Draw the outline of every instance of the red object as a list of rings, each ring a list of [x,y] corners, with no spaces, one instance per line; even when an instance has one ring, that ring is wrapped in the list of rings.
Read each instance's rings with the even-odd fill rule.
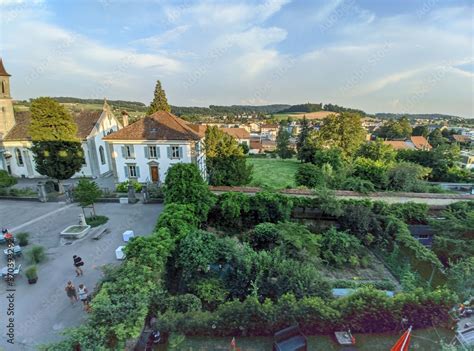
[[[410,342],[411,334],[412,327],[410,326],[408,330],[404,332],[404,333],[397,342],[391,349],[391,351],[408,351]]]
[[[234,336],[231,342],[231,346],[234,350],[236,347],[236,341]]]
[[[354,346],[356,344],[356,340],[355,337],[351,335],[351,341]]]
[[[12,239],[13,237],[14,236],[10,233],[8,231],[5,235],[4,233],[4,238],[7,239]]]

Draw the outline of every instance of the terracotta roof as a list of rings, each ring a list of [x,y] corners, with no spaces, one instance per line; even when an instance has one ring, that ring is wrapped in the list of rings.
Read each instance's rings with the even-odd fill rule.
[[[11,75],[7,73],[4,67],[2,59],[0,57],[0,76],[11,76]]]
[[[192,129],[189,123],[168,112],[163,111],[159,111],[135,122],[126,127],[103,138],[105,140],[198,140],[202,138],[197,132]]]
[[[279,125],[278,127],[278,124],[262,124],[260,128],[273,129],[278,129]]]
[[[250,139],[250,134],[246,129],[242,128],[221,128],[221,130],[225,132],[227,134],[237,139]]]
[[[189,124],[189,127],[193,129],[196,132],[202,137],[205,137],[205,133],[207,129],[207,125],[197,124]]]
[[[432,148],[432,147],[426,139],[425,137],[421,136],[412,136],[410,139],[412,143],[413,143],[416,149],[427,150],[431,150]]]
[[[390,140],[388,141],[384,141],[383,143],[387,145],[391,145],[395,150],[408,149],[413,149],[415,148],[414,144],[413,144],[410,142],[398,140]]]
[[[29,128],[31,121],[31,115],[30,111],[24,111],[20,112],[15,112],[15,125],[9,132],[3,140],[6,141],[16,141],[20,140],[23,141],[27,140],[31,140],[29,133]],[[73,114],[73,117],[77,125],[78,130],[76,136],[80,139],[85,139],[89,135],[102,114],[102,111],[84,111],[79,113]]]
[[[258,150],[262,149],[262,142],[259,140],[251,140],[250,143],[250,149],[258,149]]]
[[[470,138],[469,136],[463,135],[453,134],[452,137],[454,140],[455,141],[461,143],[466,143],[470,142]]]

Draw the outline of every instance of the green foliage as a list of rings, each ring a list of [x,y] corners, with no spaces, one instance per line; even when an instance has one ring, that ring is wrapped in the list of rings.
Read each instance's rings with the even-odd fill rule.
[[[27,256],[29,261],[33,264],[37,264],[43,262],[46,258],[45,250],[43,246],[38,245],[34,245],[26,252],[26,256]]]
[[[391,140],[396,139],[405,139],[410,137],[412,133],[412,129],[409,121],[407,117],[403,117],[398,120],[391,120],[387,121],[384,125],[377,130],[377,136],[381,138],[386,138]]]
[[[375,244],[380,242],[383,231],[379,216],[374,213],[370,207],[359,204],[350,204],[345,206],[344,210],[344,214],[340,217],[339,221],[341,229],[349,231],[362,241],[368,246]]]
[[[247,155],[249,153],[250,149],[249,145],[246,143],[240,143],[239,145],[241,148],[244,155]]]
[[[305,186],[309,188],[314,188],[323,186],[327,185],[324,176],[320,167],[310,163],[304,163],[299,166],[297,171],[295,175],[295,181],[298,186]]]
[[[369,180],[376,188],[381,189],[385,188],[388,181],[388,173],[387,175],[388,165],[383,161],[373,161],[375,160],[359,157],[355,161],[353,166],[354,168],[354,176],[364,179]]]
[[[104,224],[107,223],[109,218],[107,216],[97,215],[93,215],[95,216],[87,217],[86,219],[86,223],[92,227],[96,227]]]
[[[220,185],[237,186],[249,183],[251,179],[252,166],[246,164],[246,159],[242,148],[235,138],[224,132],[216,127],[209,127],[206,131],[205,145],[206,155],[206,166],[210,184],[213,185]]]
[[[266,222],[276,223],[280,221],[288,221],[290,217],[292,208],[293,207],[291,199],[286,196],[280,194],[268,192],[259,192],[250,198],[250,212],[247,220],[254,224]]]
[[[441,145],[446,144],[448,141],[448,139],[444,137],[440,128],[436,128],[429,134],[428,139],[430,143],[433,147],[437,147]]]
[[[250,212],[250,200],[249,196],[239,192],[228,192],[219,196],[216,206],[217,208],[217,217],[219,220],[219,224],[229,227],[234,228],[239,228],[243,226],[243,222],[242,220],[246,213]]]
[[[448,281],[448,286],[460,296],[460,299],[466,299],[474,295],[474,257],[471,256],[460,260],[456,263],[452,265],[449,269],[447,273]]]
[[[415,136],[422,136],[426,138],[427,138],[429,134],[429,130],[427,126],[421,125],[414,127],[413,130],[412,135]]]
[[[84,162],[84,155],[81,143],[80,142],[64,140],[60,140],[56,141],[34,141],[31,149],[34,154],[33,159],[34,157],[36,171],[41,174],[57,180],[63,180],[71,178],[76,172],[80,171]]]
[[[150,115],[156,112],[161,111],[169,112],[172,110],[171,109],[168,103],[165,92],[162,88],[161,83],[159,80],[157,80],[155,88],[153,101],[151,102],[146,115]]]
[[[340,148],[345,156],[349,156],[354,154],[365,140],[366,132],[361,123],[361,117],[359,114],[350,112],[343,112],[337,115],[331,115],[325,118],[319,132],[319,138],[322,146],[329,147],[336,147]]]
[[[408,202],[401,204],[395,204],[390,206],[390,212],[394,217],[402,220],[406,223],[411,224],[427,224],[429,206],[427,204],[423,203]]]
[[[289,145],[290,137],[291,136],[287,129],[282,125],[281,124],[277,134],[276,141],[277,145],[276,147],[276,151],[279,157],[283,159],[291,158],[293,155],[293,151],[290,147]]]
[[[93,205],[102,195],[102,191],[95,182],[84,177],[81,177],[78,183],[74,189],[74,199],[79,202],[81,207],[85,207]]]
[[[310,161],[314,164],[322,167],[328,163],[334,170],[339,171],[346,165],[343,158],[343,151],[337,147],[333,147],[329,149],[317,148],[315,151],[314,156],[314,160]]]
[[[338,268],[341,268],[346,265],[354,267],[360,266],[362,262],[362,259],[365,255],[361,242],[355,237],[345,232],[341,232],[332,227],[331,229],[322,234],[321,240],[321,258],[326,262]]]
[[[306,142],[310,134],[310,128],[309,123],[305,116],[303,116],[303,118],[300,123],[300,132],[297,139],[297,145],[296,143],[297,149],[297,157],[299,160],[303,160],[304,158],[302,154],[302,149]]]
[[[416,192],[423,189],[423,184],[422,179],[426,178],[429,174],[431,170],[427,168],[413,163],[407,162],[401,162],[391,167],[388,171],[388,177],[387,188],[395,191]]]
[[[37,266],[35,265],[31,265],[33,266],[29,266],[25,271],[25,275],[27,278],[28,279],[32,280],[38,278],[37,270]]]
[[[17,179],[9,174],[8,172],[4,170],[0,170],[0,189],[3,188],[7,188],[16,184],[17,183]]]
[[[192,164],[178,163],[169,168],[165,181],[164,193],[165,199],[165,203],[187,204],[194,205],[194,212],[199,221],[205,221],[209,211],[215,203],[215,198],[202,178],[196,165]]]
[[[15,235],[16,240],[18,240],[18,243],[21,247],[26,246],[27,246],[29,241],[28,240],[30,234],[27,232],[20,232]]]
[[[174,296],[170,297],[168,303],[173,311],[180,313],[185,313],[195,311],[200,311],[202,308],[202,304],[200,299],[198,296],[191,294],[181,294],[183,295]]]
[[[31,123],[29,127],[29,134],[31,137],[33,142],[79,142],[76,136],[77,130],[77,126],[72,117],[64,107],[50,97],[41,97],[36,99],[31,100],[31,105],[30,109],[31,113]],[[80,160],[82,163],[82,158]]]
[[[178,239],[182,238],[185,236],[197,227],[199,222],[199,218],[194,214],[195,210],[194,206],[190,205],[172,203],[166,205],[158,220],[156,229],[167,228],[171,234],[173,238]]]
[[[394,162],[396,157],[397,153],[392,146],[384,143],[382,139],[376,139],[375,141],[364,143],[357,152],[356,155],[357,157],[361,157],[373,160],[374,161],[383,161],[389,163]]]
[[[364,179],[357,177],[347,177],[342,184],[341,189],[359,192],[365,194],[367,194],[375,191],[375,187],[373,183],[369,180]]]
[[[136,180],[132,179],[134,180],[127,180],[116,185],[116,191],[122,193],[126,193],[128,192],[129,184],[131,184],[134,188],[136,192],[141,192],[143,185]]]
[[[214,278],[206,279],[200,281],[195,285],[194,290],[196,294],[201,300],[205,306],[207,310],[213,310],[226,301],[229,293],[225,288],[221,280]]]

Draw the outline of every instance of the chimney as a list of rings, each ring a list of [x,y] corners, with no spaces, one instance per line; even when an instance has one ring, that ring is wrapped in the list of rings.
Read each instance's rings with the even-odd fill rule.
[[[123,127],[127,127],[129,123],[129,116],[127,112],[128,111],[122,111],[122,117]]]

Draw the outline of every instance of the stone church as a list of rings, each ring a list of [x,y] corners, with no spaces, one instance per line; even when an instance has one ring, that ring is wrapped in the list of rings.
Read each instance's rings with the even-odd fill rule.
[[[13,103],[10,91],[10,77],[5,68],[1,59],[0,60],[0,168],[6,171],[10,174],[17,177],[31,178],[44,177],[36,171],[33,154],[30,149],[32,142],[28,131],[31,120],[31,115],[29,111],[14,112]],[[77,125],[77,137],[81,142],[84,152],[85,162],[81,170],[74,175],[74,177],[86,176],[91,177],[101,177],[113,174],[114,165],[110,149],[102,138],[122,128],[121,122],[114,116],[108,103],[104,99],[103,109],[96,111],[84,111],[73,114],[73,118]]]

